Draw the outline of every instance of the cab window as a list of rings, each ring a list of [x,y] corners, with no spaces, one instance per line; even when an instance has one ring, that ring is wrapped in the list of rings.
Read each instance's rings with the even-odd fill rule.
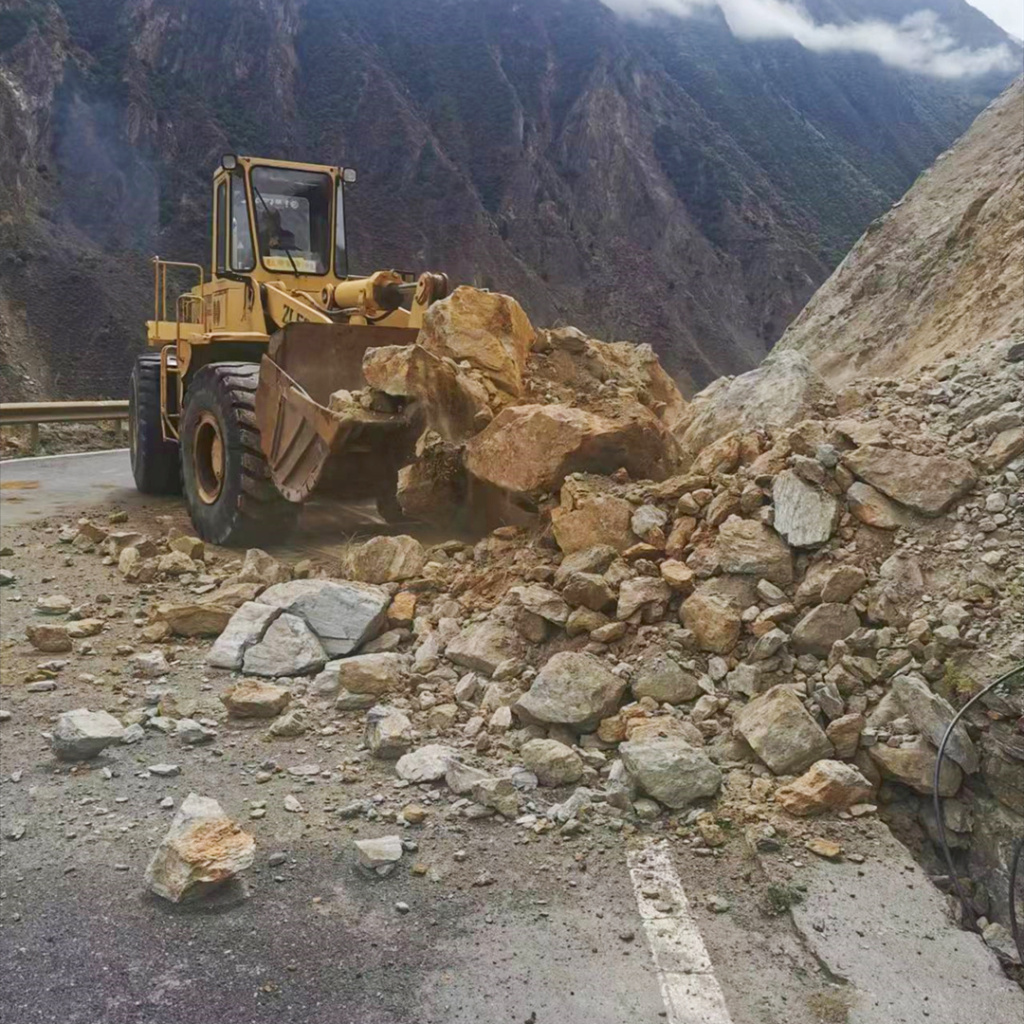
[[[255,167],[251,176],[260,257],[266,269],[282,273],[319,275],[326,274],[330,265],[333,187],[331,177],[326,174],[282,168]]]
[[[217,187],[216,200],[217,233],[216,256],[216,274],[223,274],[227,269],[227,262],[226,258],[228,233],[227,228],[227,214],[228,208],[226,183],[222,181]]]
[[[241,174],[233,174],[231,180],[230,214],[231,224],[231,265],[233,270],[243,272],[254,270],[255,262],[244,179]]]

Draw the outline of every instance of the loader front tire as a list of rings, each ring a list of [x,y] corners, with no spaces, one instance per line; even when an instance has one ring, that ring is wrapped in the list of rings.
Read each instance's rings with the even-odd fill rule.
[[[129,399],[129,444],[131,468],[137,489],[142,493],[155,495],[176,494],[181,492],[180,462],[177,442],[163,439],[161,422],[160,354],[147,353],[136,357],[130,380]]]
[[[284,499],[273,484],[261,446],[254,410],[259,374],[258,363],[214,363],[199,369],[186,391],[180,429],[181,470],[186,502],[195,528],[202,538],[214,544],[233,546],[254,546],[281,542],[295,524],[301,507]]]

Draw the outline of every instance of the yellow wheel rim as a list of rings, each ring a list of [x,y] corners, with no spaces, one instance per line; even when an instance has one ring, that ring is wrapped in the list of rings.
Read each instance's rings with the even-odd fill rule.
[[[199,497],[205,504],[213,504],[219,499],[223,486],[225,467],[225,456],[223,438],[219,422],[212,413],[204,412],[200,416],[194,432],[192,449],[194,472]]]

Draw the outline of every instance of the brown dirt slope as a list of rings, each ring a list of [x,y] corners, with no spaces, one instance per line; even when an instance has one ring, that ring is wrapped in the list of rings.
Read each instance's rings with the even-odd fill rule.
[[[926,172],[892,210],[873,224],[784,335],[777,347],[802,351],[834,385],[861,376],[901,375],[950,354],[964,354],[985,341],[1024,333],[1024,79],[1018,79],[980,115],[967,133]]]

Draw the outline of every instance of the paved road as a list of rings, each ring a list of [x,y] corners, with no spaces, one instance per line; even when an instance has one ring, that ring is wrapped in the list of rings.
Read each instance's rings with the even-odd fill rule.
[[[128,450],[111,451],[0,461],[0,514],[5,525],[12,527],[86,514],[99,510],[120,509],[153,517],[169,517],[168,522],[187,529],[188,516],[180,497],[155,497],[140,494],[135,488],[131,473]],[[267,546],[278,555],[335,557],[349,537],[391,530],[376,515],[373,503],[349,503],[326,502],[311,504],[304,509],[299,527],[285,545]]]

